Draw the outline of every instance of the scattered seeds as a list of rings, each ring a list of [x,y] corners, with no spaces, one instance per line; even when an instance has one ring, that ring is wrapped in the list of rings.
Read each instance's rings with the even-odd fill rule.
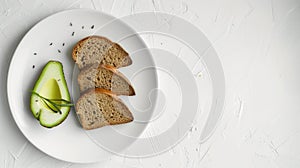
[[[84,26],[80,27],[83,29],[84,29]]]
[[[72,32],[72,36],[74,36],[75,32]]]
[[[48,45],[52,46],[54,44],[52,42]]]
[[[71,21],[69,25],[72,26],[73,24],[72,25]]]
[[[92,24],[91,29],[94,29],[94,25],[93,26]]]
[[[32,67],[34,70],[35,66],[35,65],[33,65]]]
[[[58,49],[58,53],[61,53],[61,50]]]
[[[63,43],[62,46],[65,46],[65,43]]]
[[[34,53],[34,55],[37,55],[37,53]]]

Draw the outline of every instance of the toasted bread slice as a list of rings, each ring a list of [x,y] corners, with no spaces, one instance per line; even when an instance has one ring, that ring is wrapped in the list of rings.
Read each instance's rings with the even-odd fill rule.
[[[120,72],[114,68],[109,66],[94,64],[94,65],[87,67],[82,70],[81,71],[78,76],[78,82],[80,89],[81,93],[89,89],[96,88],[100,88],[112,91],[114,94],[119,95],[125,95],[130,96],[135,95],[135,92],[128,79]]]
[[[84,129],[88,130],[102,127],[107,125],[111,125],[122,124],[127,123],[133,121],[133,117],[131,113],[124,103],[116,96],[109,91],[104,89],[97,88],[95,89],[91,89],[81,95],[76,104],[76,112],[81,124]]]
[[[102,36],[90,36],[81,40],[77,43],[73,49],[72,56],[73,59],[80,69],[95,63],[113,66],[113,67],[118,68],[127,66],[132,64],[132,61],[127,52],[119,45]]]

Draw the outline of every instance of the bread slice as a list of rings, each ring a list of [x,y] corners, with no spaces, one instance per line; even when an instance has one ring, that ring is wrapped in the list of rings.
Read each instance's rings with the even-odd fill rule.
[[[132,64],[132,61],[127,52],[119,45],[102,36],[90,36],[81,40],[77,43],[73,49],[72,56],[73,59],[80,69],[95,63],[108,65],[112,66],[116,68],[124,67]]]
[[[78,76],[78,82],[80,89],[81,93],[89,89],[96,88],[100,88],[112,91],[114,94],[119,95],[125,95],[130,96],[135,95],[135,92],[128,79],[120,72],[114,68],[109,66],[94,64],[94,65],[87,67],[82,70],[81,71]]]
[[[99,88],[89,90],[81,95],[76,104],[76,112],[81,124],[84,129],[88,130],[102,127],[108,125],[113,125],[127,123],[133,121],[133,117],[131,113],[124,103],[116,96],[109,91]]]

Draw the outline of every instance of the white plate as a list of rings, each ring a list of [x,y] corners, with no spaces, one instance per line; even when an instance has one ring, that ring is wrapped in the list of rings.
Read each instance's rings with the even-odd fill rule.
[[[140,56],[138,50],[146,48],[145,43],[136,34],[124,41],[124,35],[128,36],[135,33],[131,28],[121,21],[107,33],[103,32],[100,28],[116,18],[96,11],[81,9],[76,10],[70,10],[58,13],[46,18],[34,26],[24,37],[17,48],[11,62],[8,77],[8,99],[12,114],[19,128],[28,140],[40,150],[55,158],[70,162],[87,163],[106,160],[111,154],[95,144],[81,127],[77,119],[73,108],[65,121],[57,127],[50,129],[42,127],[39,123],[32,115],[29,106],[30,92],[43,67],[49,60],[56,60],[61,61],[64,67],[64,71],[71,97],[78,97],[78,92],[76,78],[78,72],[71,58],[71,52],[72,48],[77,41],[89,35],[96,34],[105,36],[116,42],[122,40],[120,44],[132,55],[133,63],[131,66],[119,69],[130,79],[140,68],[150,66],[155,67],[150,52],[142,52]],[[150,91],[157,87],[156,71],[152,71],[141,78],[143,82],[139,81],[136,85],[133,81],[133,86],[138,90],[146,90]],[[123,127],[128,131],[135,135],[139,135],[144,129],[144,127],[137,128],[129,125],[117,126],[117,128]],[[118,150],[124,150],[131,142],[122,143],[122,139],[110,139],[113,143],[118,143]],[[142,106],[149,102],[142,102],[147,99],[135,99],[138,106]],[[103,128],[101,132],[109,134],[109,127]],[[137,115],[133,109],[132,108],[133,115]],[[124,98],[126,103],[128,103],[128,99]],[[142,57],[144,59],[136,59]],[[151,113],[147,116],[151,117]]]

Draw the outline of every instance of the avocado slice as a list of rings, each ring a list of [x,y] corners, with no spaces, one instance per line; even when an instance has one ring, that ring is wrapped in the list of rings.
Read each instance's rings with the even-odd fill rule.
[[[61,63],[57,61],[49,61],[45,66],[42,71],[39,77],[34,86],[33,91],[44,97],[48,99],[62,99],[70,101],[70,96],[66,81],[64,75],[63,71],[63,67]],[[71,107],[59,107],[61,113],[53,111],[52,105],[46,104],[46,102],[36,94],[31,94],[30,103],[30,108],[32,112],[34,117],[39,120],[40,124],[45,127],[50,128],[54,127],[58,125],[64,121],[68,115]]]

